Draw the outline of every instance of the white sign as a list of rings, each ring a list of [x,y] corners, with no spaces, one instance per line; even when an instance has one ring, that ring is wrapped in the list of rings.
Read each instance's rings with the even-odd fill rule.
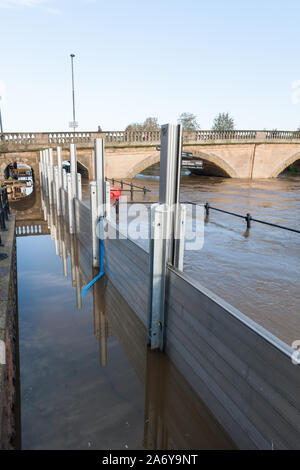
[[[77,128],[78,126],[78,122],[76,121],[73,121],[69,122],[69,127],[72,128]]]

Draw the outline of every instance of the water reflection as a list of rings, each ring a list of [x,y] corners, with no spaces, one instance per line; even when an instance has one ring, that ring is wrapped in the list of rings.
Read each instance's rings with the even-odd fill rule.
[[[30,237],[18,240],[20,299],[20,315],[23,428],[23,442],[25,448],[89,448],[106,449],[129,448],[164,449],[223,449],[234,448],[234,444],[173,364],[164,354],[150,352],[147,347],[145,327],[121,296],[115,286],[105,278],[98,281],[85,297],[83,305],[80,296],[81,288],[97,274],[92,268],[92,258],[88,247],[84,247],[75,236],[69,235],[65,221],[57,215],[53,207],[43,200],[44,215],[49,225],[50,237]],[[28,247],[34,259],[28,267]]]
[[[300,336],[300,301],[299,278],[300,241],[299,234],[253,223],[251,229],[247,231],[245,220],[211,211],[209,217],[205,221],[204,247],[197,251],[185,251],[184,271],[204,286],[238,309],[286,343],[290,345]],[[229,211],[245,215],[249,212],[255,218],[294,228],[300,228],[300,177],[290,177],[273,179],[251,180],[208,177],[199,177],[190,175],[181,177],[181,200],[205,204],[207,201],[212,206]],[[158,181],[144,177],[142,183],[153,191],[145,197],[158,200]],[[137,193],[135,200],[142,199]]]

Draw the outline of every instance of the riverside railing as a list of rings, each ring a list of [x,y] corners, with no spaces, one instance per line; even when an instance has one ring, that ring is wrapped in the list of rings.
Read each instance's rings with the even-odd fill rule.
[[[120,189],[121,187],[122,192],[130,192],[131,198],[131,200],[133,200],[134,192],[143,192],[145,196],[147,192],[151,192],[151,190],[146,188],[145,186],[143,187],[133,184],[132,182],[128,183],[128,182],[122,180],[118,180],[114,178],[105,178],[106,181],[110,181],[114,187],[115,182],[116,183],[120,184]],[[124,186],[127,186],[131,189],[124,189]]]
[[[262,220],[252,217],[250,213],[248,213],[245,215],[239,214],[229,211],[211,206],[209,203],[205,203],[204,205],[206,213],[206,216],[208,216],[210,211],[211,210],[230,215],[243,219],[247,222],[247,228],[250,229],[251,227],[251,222],[254,222],[281,229],[289,231],[296,233],[300,233],[300,230],[292,228]],[[203,206],[203,204],[196,203],[192,202],[188,202],[188,204]]]
[[[282,225],[255,218],[249,212],[245,215],[222,209],[211,206],[208,202],[204,203],[198,203],[189,201],[185,201],[182,203],[195,206],[204,207],[206,216],[207,218],[210,214],[210,210],[237,217],[246,221],[247,225],[247,229],[251,229],[251,223],[253,222],[272,227],[281,229],[295,233],[299,233],[300,235],[300,230]],[[127,201],[123,203],[117,197],[114,204],[115,206],[116,215],[120,214],[119,213],[120,204],[138,204],[142,204],[150,206],[157,203],[157,201]]]

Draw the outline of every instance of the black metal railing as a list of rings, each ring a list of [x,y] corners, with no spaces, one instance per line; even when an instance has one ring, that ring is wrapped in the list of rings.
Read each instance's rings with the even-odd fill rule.
[[[211,210],[215,211],[240,218],[245,220],[247,224],[247,228],[250,229],[251,227],[251,222],[254,222],[281,229],[289,231],[296,233],[300,233],[300,230],[278,224],[273,223],[252,217],[250,213],[245,214],[247,215],[240,214],[211,206],[207,201],[205,204],[196,203],[188,201],[189,202],[184,202],[193,205],[204,206],[206,214],[208,217]]]
[[[252,217],[252,216],[249,212],[245,215],[222,209],[212,206],[208,202],[204,203],[199,203],[188,201],[183,201],[183,204],[188,204],[196,206],[204,207],[207,218],[211,212],[209,211],[214,211],[222,213],[233,216],[245,220],[247,225],[247,229],[251,228],[251,222],[259,223],[264,225],[273,227],[300,234],[300,229],[297,229],[274,223]],[[130,201],[130,203],[145,204],[149,205],[158,203],[158,201]],[[116,212],[119,213],[119,207],[120,203],[118,198],[116,201]]]
[[[7,231],[6,222],[10,213],[8,197],[7,191],[7,187],[6,186],[2,186],[1,188],[0,186],[0,230],[2,231]],[[1,233],[0,235],[0,246],[4,246],[3,245],[1,237]]]
[[[131,200],[133,200],[134,191],[135,192],[143,192],[144,194],[144,196],[147,192],[151,192],[151,190],[145,187],[146,186],[142,187],[134,184],[132,182],[130,183],[127,182],[122,180],[118,180],[114,178],[105,178],[105,180],[111,182],[113,186],[116,183],[120,184],[120,189],[121,187],[122,192],[129,192],[131,196]],[[124,186],[127,186],[131,189],[124,189]]]

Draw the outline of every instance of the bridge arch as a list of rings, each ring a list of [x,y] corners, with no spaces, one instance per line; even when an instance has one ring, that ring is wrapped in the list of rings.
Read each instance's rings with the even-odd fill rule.
[[[89,178],[90,176],[90,169],[84,164],[81,161],[77,160],[77,171],[85,178]]]
[[[212,153],[207,153],[197,150],[193,152],[194,157],[198,157],[200,159],[210,163],[220,170],[224,175],[226,177],[234,178],[238,178],[238,175],[234,168],[233,168],[223,159],[217,155]],[[155,164],[160,162],[160,152],[155,152],[157,153],[149,155],[139,162],[132,167],[128,172],[126,176],[128,178],[132,178],[146,169],[150,167]]]
[[[270,177],[272,178],[276,178],[277,177],[287,168],[298,160],[300,160],[300,152],[296,152],[298,153],[294,154],[283,161],[273,172]]]
[[[151,154],[146,157],[141,161],[134,165],[129,171],[126,176],[126,178],[133,178],[138,174],[155,164],[160,162],[160,152],[156,152],[155,154]]]
[[[205,161],[210,163],[219,169],[223,172],[225,177],[226,176],[232,178],[237,178],[239,177],[237,173],[233,167],[227,162],[224,159],[213,153],[207,153],[197,150],[192,152],[194,157],[197,157],[205,162]]]

